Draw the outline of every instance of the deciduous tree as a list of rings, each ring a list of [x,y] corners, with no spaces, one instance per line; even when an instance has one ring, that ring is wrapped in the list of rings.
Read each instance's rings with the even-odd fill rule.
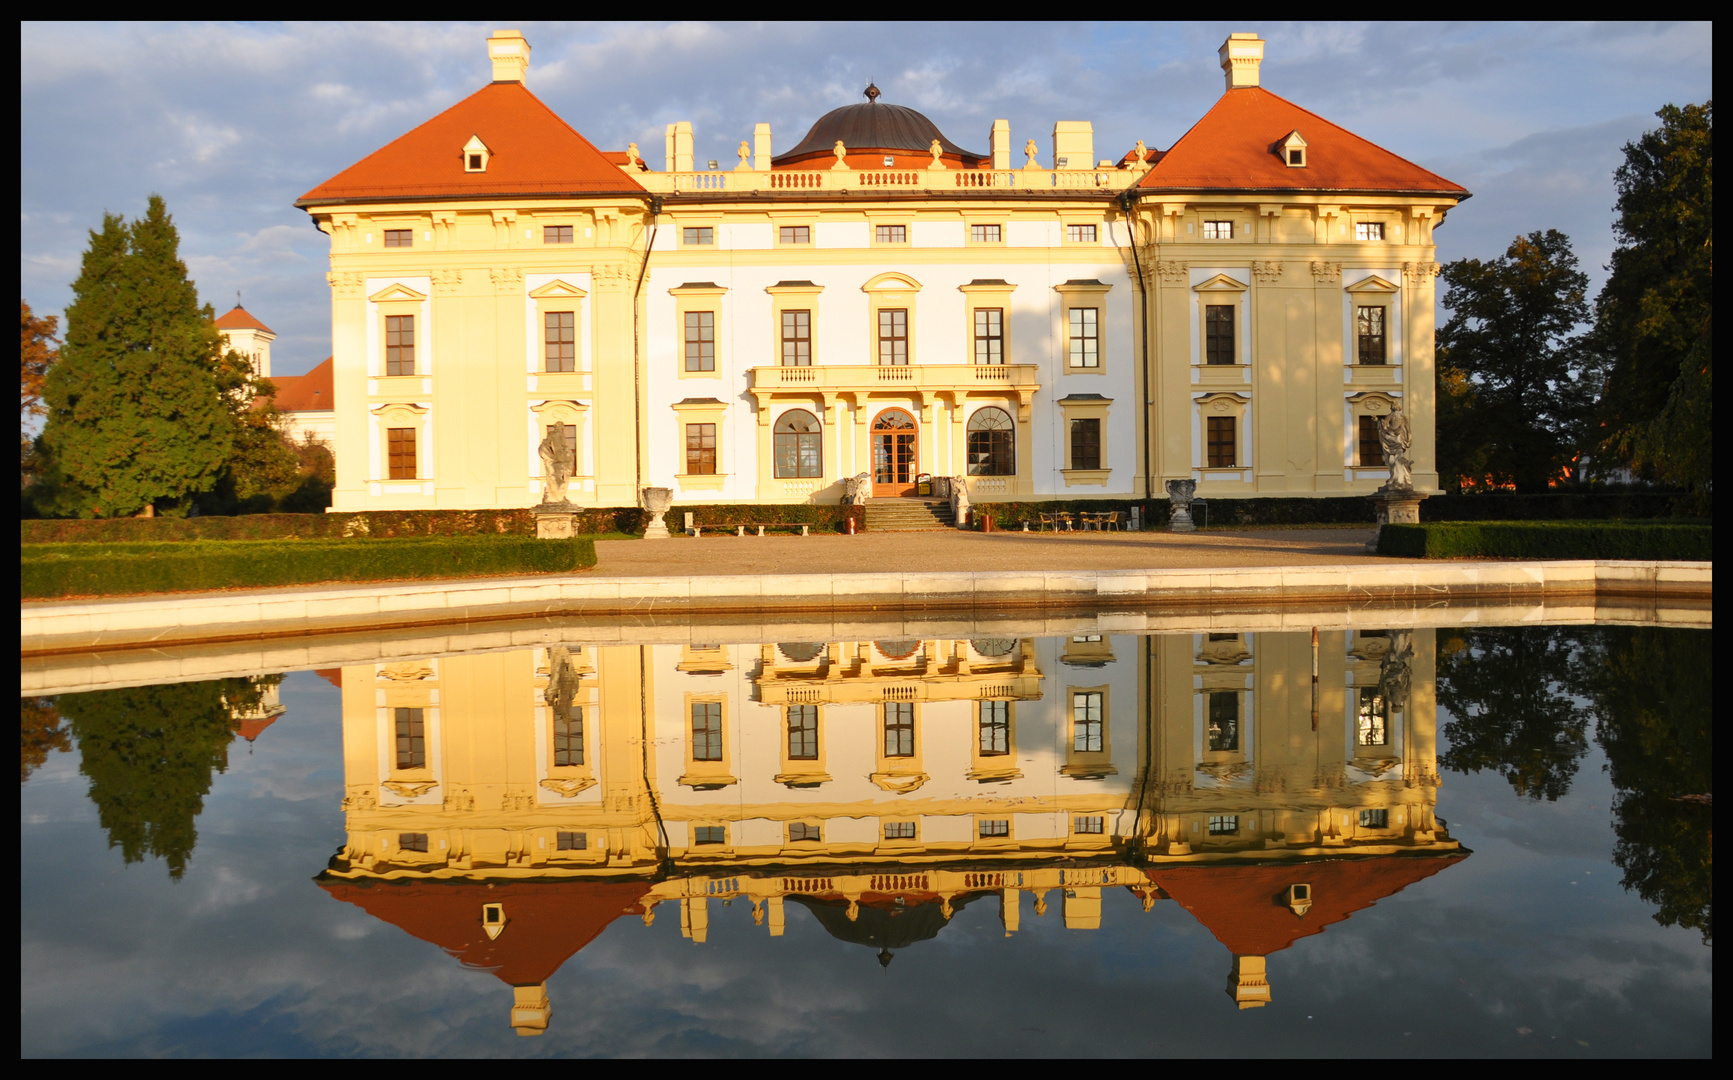
[[[21,299],[21,420],[42,415],[45,411],[42,402],[43,385],[48,371],[58,354],[56,333],[58,329],[58,318],[54,316],[35,317],[29,304]]]

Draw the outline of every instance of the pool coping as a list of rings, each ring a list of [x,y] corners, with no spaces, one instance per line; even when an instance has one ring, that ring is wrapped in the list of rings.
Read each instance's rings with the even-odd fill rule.
[[[1579,597],[1704,601],[1712,599],[1712,562],[1559,560],[1522,562],[1431,562],[1142,570],[1072,570],[866,574],[642,576],[555,575],[370,584],[334,584],[266,590],[21,603],[20,657],[55,654],[542,617],[738,616],[755,612],[799,617],[851,613],[996,613],[1023,610],[1144,610],[1313,604],[1358,604],[1378,601],[1515,603]]]

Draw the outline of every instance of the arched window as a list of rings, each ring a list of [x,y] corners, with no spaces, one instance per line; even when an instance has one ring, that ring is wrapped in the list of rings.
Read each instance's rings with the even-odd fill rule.
[[[969,475],[988,476],[1015,476],[1014,425],[1008,413],[998,408],[989,407],[977,410],[969,419],[967,427],[967,467]]]
[[[825,649],[825,644],[818,642],[796,642],[792,643],[780,643],[777,648],[789,661],[800,663],[809,662],[817,658]]]
[[[821,478],[823,474],[822,460],[821,429],[818,420],[808,411],[796,409],[783,414],[774,428],[774,477],[779,478]]]

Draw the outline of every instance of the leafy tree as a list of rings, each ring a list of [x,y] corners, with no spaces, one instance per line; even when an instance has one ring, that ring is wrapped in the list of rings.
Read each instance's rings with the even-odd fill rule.
[[[209,489],[235,444],[234,424],[215,376],[225,354],[208,305],[201,307],[178,251],[178,235],[160,196],[151,196],[145,216],[128,225],[117,215],[105,215],[102,231],[93,231],[67,314],[67,335],[58,361],[49,370],[43,395],[49,410],[42,441],[54,468],[49,512],[95,516],[123,516]]]
[[[1440,640],[1437,679],[1437,701],[1452,717],[1442,729],[1450,748],[1439,757],[1442,767],[1464,773],[1490,769],[1505,777],[1519,796],[1552,801],[1567,793],[1587,749],[1586,728],[1589,715],[1568,693],[1575,681],[1575,641],[1563,631],[1552,627],[1499,627],[1464,631]]]
[[[1615,174],[1618,248],[1613,253],[1608,281],[1596,301],[1596,342],[1611,362],[1601,413],[1605,448],[1621,460],[1652,470],[1658,478],[1692,488],[1705,503],[1712,481],[1712,100],[1700,105],[1666,106],[1657,113],[1662,125],[1624,148],[1625,160]]]
[[[21,700],[21,783],[29,778],[31,773],[46,762],[50,752],[65,752],[71,749],[68,731],[55,707],[55,698],[26,697]]]
[[[80,748],[81,770],[90,780],[89,793],[112,847],[120,847],[128,864],[150,857],[165,859],[172,878],[182,877],[197,840],[195,824],[215,772],[226,771],[228,747],[238,726],[235,716],[257,708],[265,690],[281,681],[281,675],[63,694],[56,702]]]
[[[280,432],[281,416],[275,405],[275,385],[255,376],[249,359],[230,349],[224,353],[215,370],[216,382],[233,426],[234,444],[212,490],[198,499],[202,511],[218,513],[255,513],[272,511],[297,490],[302,481],[299,456]]]
[[[1589,320],[1586,275],[1581,272],[1567,236],[1553,229],[1516,237],[1503,256],[1495,260],[1461,259],[1448,264],[1441,271],[1447,287],[1443,302],[1453,315],[1437,334],[1439,399],[1452,405],[1439,416],[1439,443],[1461,457],[1453,462],[1440,455],[1441,471],[1466,477],[1466,466],[1523,491],[1544,490],[1567,471],[1587,441],[1594,393],[1599,388],[1578,328]],[[1465,395],[1463,381],[1473,389]]]
[[[1712,674],[1715,661],[1711,631],[1608,626],[1597,628],[1585,653],[1583,688],[1589,698],[1616,795],[1614,800],[1615,862],[1624,872],[1623,884],[1657,907],[1655,919],[1664,926],[1680,925],[1700,931],[1705,943],[1712,943],[1712,789],[1713,785]]]
[[[58,317],[35,317],[29,304],[21,299],[21,420],[46,413],[42,403],[43,384],[49,369],[58,355],[57,344]]]

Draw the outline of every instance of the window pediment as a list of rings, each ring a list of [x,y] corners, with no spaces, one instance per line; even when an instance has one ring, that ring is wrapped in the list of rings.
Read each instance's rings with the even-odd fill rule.
[[[875,276],[862,286],[862,292],[883,292],[920,291],[922,287],[920,283],[911,277],[897,272],[888,272]]]
[[[1393,294],[1400,290],[1398,286],[1377,275],[1371,275],[1351,285],[1345,287],[1346,292],[1358,294]]]
[[[1216,275],[1205,281],[1193,286],[1193,291],[1201,293],[1224,293],[1245,292],[1249,288],[1247,284],[1231,277],[1225,273]]]
[[[426,295],[399,283],[395,283],[369,296],[368,300],[373,303],[396,302],[402,301],[421,302],[427,299]]]
[[[586,291],[576,286],[562,280],[555,280],[528,292],[529,297],[536,299],[581,299],[587,296]]]
[[[684,295],[719,296],[727,293],[728,289],[713,282],[688,282],[671,288],[668,290],[671,295],[680,296]]]

